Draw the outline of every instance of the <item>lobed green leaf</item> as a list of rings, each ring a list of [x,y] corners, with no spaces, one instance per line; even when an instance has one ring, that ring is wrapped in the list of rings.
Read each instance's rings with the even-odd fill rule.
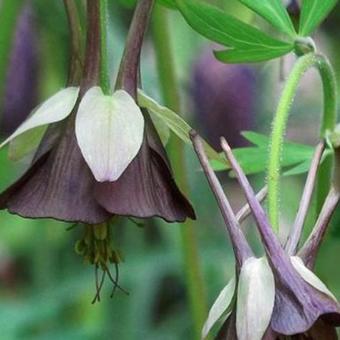
[[[265,47],[261,48],[238,49],[238,48],[220,51],[214,51],[215,57],[220,61],[226,63],[244,63],[261,62],[271,60],[282,56],[288,53],[293,50],[293,44],[285,44],[275,48],[271,48]]]
[[[249,141],[256,145],[254,146],[233,149],[234,154],[246,174],[253,174],[266,171],[268,159],[269,145],[270,139],[265,135],[250,131],[246,131],[241,134]],[[285,142],[283,146],[283,154],[282,165],[283,167],[298,166],[300,165],[301,167],[288,170],[285,175],[299,174],[308,171],[311,160],[315,149],[311,146],[289,142]],[[214,170],[221,171],[230,169],[230,164],[220,159],[218,160],[213,160],[211,164]]]
[[[211,40],[226,46],[237,48],[244,50],[250,49],[265,48],[270,49],[281,48],[288,45],[287,43],[280,41],[253,27],[225,13],[218,8],[196,0],[175,0],[178,8],[190,26],[200,34]]]
[[[336,4],[338,0],[302,0],[302,6],[300,20],[299,30],[299,34],[303,36],[307,36],[311,34],[314,30],[327,16]]]
[[[271,24],[279,30],[284,33],[292,37],[296,36],[295,28],[289,16],[287,11],[283,5],[281,0],[238,0],[242,3],[262,17]]]

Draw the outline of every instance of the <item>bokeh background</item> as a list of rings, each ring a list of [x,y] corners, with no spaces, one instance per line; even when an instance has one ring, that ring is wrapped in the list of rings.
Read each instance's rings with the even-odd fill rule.
[[[94,270],[75,253],[74,244],[82,235],[82,227],[67,230],[70,225],[50,220],[28,220],[0,211],[0,339],[176,339],[192,339],[192,325],[183,270],[183,248],[180,235],[182,226],[178,224],[167,224],[158,219],[147,221],[118,220],[113,229],[113,242],[125,258],[120,267],[120,284],[130,292],[129,296],[119,292],[110,300],[110,285],[105,285],[100,303],[90,304],[95,292]],[[224,134],[235,148],[248,144],[240,135],[241,130],[252,130],[268,134],[280,91],[283,85],[280,74],[287,74],[294,60],[293,56],[286,57],[282,68],[277,60],[267,63],[239,66],[222,64],[214,60],[211,51],[215,46],[189,28],[177,11],[168,10],[173,56],[181,92],[182,108],[181,113],[215,148],[219,148],[218,137]],[[69,40],[67,23],[62,0],[0,0],[0,134],[2,140],[12,132],[37,104],[65,86],[69,57]],[[196,210],[198,218],[194,225],[199,247],[199,255],[206,287],[206,295],[209,306],[233,273],[233,256],[221,217],[191,148],[186,146],[186,164],[190,182],[189,196]],[[287,139],[313,145],[317,142],[319,119],[322,101],[321,85],[315,72],[309,72],[303,80],[290,116]],[[110,73],[113,83],[132,13],[133,1],[109,0],[109,23],[108,32]],[[340,299],[340,267],[338,261],[340,250],[340,211],[334,218],[317,263],[317,273]],[[319,49],[328,55],[340,78],[340,57],[339,34],[340,6],[338,5],[314,37]],[[283,238],[294,218],[305,175],[283,178],[281,198],[281,221]],[[152,36],[153,25],[143,48],[142,75],[144,91],[161,102]],[[4,189],[22,173],[29,161],[14,162],[9,159],[5,148],[0,151],[0,190]],[[265,25],[235,0],[218,0],[218,4],[245,21]],[[225,173],[221,173],[220,178],[236,211],[245,202],[235,182]],[[258,255],[262,252],[252,220],[250,218],[243,226]],[[265,174],[250,177],[256,189],[264,185]]]

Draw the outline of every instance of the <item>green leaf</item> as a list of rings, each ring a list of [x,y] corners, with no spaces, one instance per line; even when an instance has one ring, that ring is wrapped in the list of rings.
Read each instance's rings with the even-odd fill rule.
[[[299,30],[299,34],[303,36],[307,36],[311,34],[313,30],[317,28],[317,27],[327,16],[336,4],[338,0],[303,0],[302,5]]]
[[[284,176],[289,176],[302,174],[308,172],[311,162],[311,160],[309,159],[305,161],[294,166],[290,169],[284,172],[283,175]]]
[[[151,119],[158,133],[163,145],[166,146],[169,140],[170,136],[170,130],[169,128],[159,116],[153,115],[152,114]]]
[[[285,44],[276,48],[262,47],[256,48],[238,49],[238,48],[226,50],[218,51],[214,51],[215,57],[220,61],[226,63],[243,63],[260,62],[274,59],[282,56],[288,53],[293,50],[293,44]]]
[[[176,8],[176,4],[175,4],[174,0],[157,0],[157,2],[164,6],[168,7],[169,8],[174,9]],[[136,0],[119,0],[119,3],[124,6],[128,8],[133,8],[136,4]]]
[[[282,3],[282,0],[238,0],[242,3],[262,17],[271,24],[275,27],[282,32],[287,34],[292,37],[296,37],[296,33],[292,22],[285,8]]]
[[[268,136],[252,131],[242,131],[241,134],[244,138],[253,144],[260,147],[263,146],[267,147],[269,139]]]
[[[169,8],[176,8],[176,4],[175,4],[174,0],[158,0],[159,3]]]
[[[172,132],[176,134],[181,140],[190,145],[192,145],[191,141],[189,137],[189,133],[192,129],[188,123],[184,120],[176,113],[168,108],[163,106],[159,104],[154,100],[146,95],[143,91],[139,90],[138,93],[138,104],[142,107],[148,109],[150,113],[156,116],[162,120],[169,128]],[[203,143],[206,152],[209,159],[214,159],[219,160],[223,159],[222,155],[216,152],[209,144],[204,141]]]
[[[253,146],[233,149],[234,154],[246,174],[253,174],[266,171],[268,160],[269,146],[270,138],[264,135],[250,131],[246,131],[241,133],[247,140],[256,145],[257,146]],[[283,146],[283,153],[282,166],[285,167],[297,166],[301,165],[300,169],[291,169],[285,173],[286,176],[306,172],[308,171],[310,162],[314,152],[314,148],[310,146],[291,142],[285,142]],[[211,161],[212,168],[217,171],[221,171],[231,169],[228,163],[220,159]]]
[[[274,49],[286,47],[292,45],[281,41],[277,40],[257,29],[225,13],[216,7],[204,3],[196,0],[175,0],[178,8],[190,26],[200,34],[211,40],[226,46],[238,48],[242,50],[253,49]]]

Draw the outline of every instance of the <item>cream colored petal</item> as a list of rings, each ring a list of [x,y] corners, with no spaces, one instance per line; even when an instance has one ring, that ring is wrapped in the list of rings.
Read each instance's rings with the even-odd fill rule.
[[[241,268],[238,286],[237,298],[236,327],[238,340],[261,340],[270,323],[275,299],[275,283],[272,271],[265,257],[263,257],[258,259],[253,257],[247,260]]]
[[[14,133],[10,136],[1,144],[0,143],[0,148],[17,137],[34,129],[48,124],[57,122],[62,120],[66,118],[72,111],[74,107],[78,97],[79,91],[79,87],[68,87],[58,92],[54,95],[48,99],[35,109],[32,113],[17,129]],[[30,137],[26,138],[26,140],[33,139]]]
[[[235,292],[235,288],[236,280],[234,276],[229,282],[222,290],[215,301],[209,312],[208,318],[207,319],[202,330],[202,339],[206,338],[212,328],[216,323],[229,308],[233,298]]]
[[[111,96],[104,95],[102,91],[99,87],[93,87],[86,93],[81,102],[76,117],[76,132],[77,140],[83,156],[97,181],[101,182],[117,180],[137,154],[143,142],[144,126],[144,118],[140,109],[131,96],[126,92],[122,90],[118,90]]]

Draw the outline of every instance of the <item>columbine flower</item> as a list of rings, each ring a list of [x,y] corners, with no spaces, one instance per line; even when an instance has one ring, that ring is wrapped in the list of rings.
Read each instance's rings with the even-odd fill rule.
[[[199,137],[193,132],[192,137],[195,149],[211,187],[216,197],[227,226],[236,258],[236,277],[224,289],[215,302],[211,310],[203,332],[203,337],[207,334],[216,321],[224,314],[225,322],[217,338],[238,339],[275,339],[282,335],[287,336],[300,334],[304,336],[308,335],[313,339],[327,338],[331,339],[336,337],[334,326],[340,325],[340,312],[339,305],[335,298],[322,282],[304,264],[305,256],[297,257],[287,253],[281,245],[270,227],[267,217],[252,190],[246,177],[238,164],[225,140],[222,140],[222,147],[246,195],[250,208],[255,219],[262,238],[268,261],[264,258],[256,259],[253,254],[239,227],[238,222],[206,157]],[[320,215],[319,222],[322,226],[326,219]],[[320,160],[320,153],[316,152],[316,159]],[[317,171],[313,165],[311,172]],[[314,177],[309,175],[309,182]]]
[[[50,124],[36,152],[31,166],[21,178],[0,195],[0,208],[25,217],[37,218],[48,217],[73,222],[82,222],[88,224],[98,224],[109,220],[113,214],[133,216],[141,218],[159,216],[170,222],[184,220],[188,217],[194,218],[194,213],[190,204],[181,193],[174,182],[169,164],[163,147],[153,125],[146,112],[142,112],[136,103],[137,75],[139,68],[139,59],[144,33],[153,1],[139,2],[131,27],[120,71],[120,83],[113,95],[105,95],[97,85],[99,75],[100,55],[99,40],[98,2],[88,1],[88,14],[89,22],[84,76],[81,87],[69,87],[62,90],[42,104],[0,147],[17,138],[22,138],[22,144],[33,138],[38,139],[43,132],[41,128]]]

